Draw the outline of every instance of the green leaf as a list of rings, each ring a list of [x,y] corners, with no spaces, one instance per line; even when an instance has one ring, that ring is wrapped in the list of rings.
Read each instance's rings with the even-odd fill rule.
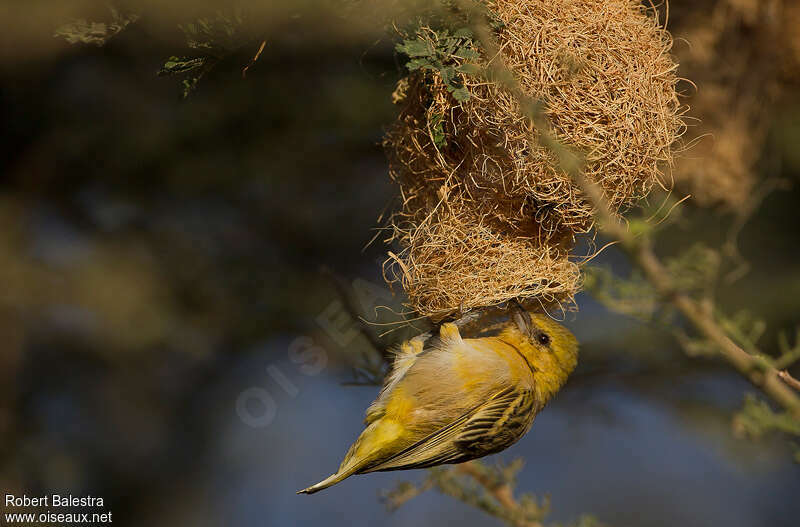
[[[467,47],[462,47],[457,50],[456,55],[461,58],[465,60],[476,61],[480,59],[480,54],[475,50],[471,48]]]
[[[465,88],[463,76],[482,72],[482,68],[473,64],[464,64],[465,61],[476,62],[480,60],[480,54],[475,48],[472,31],[467,28],[460,28],[451,34],[447,29],[419,32],[414,39],[407,39],[396,45],[396,50],[410,57],[405,67],[411,72],[418,71],[438,71],[447,89],[457,101],[464,101],[470,99],[471,93]]]
[[[193,78],[184,79],[182,83],[183,87],[182,96],[184,99],[188,98],[190,94],[194,92],[197,87],[198,83],[199,83],[200,77],[191,77]]]
[[[476,64],[463,64],[457,68],[458,72],[473,76],[482,76],[485,70],[484,68]]]
[[[159,76],[172,75],[184,73],[194,70],[205,65],[207,59],[203,57],[197,58],[184,58],[172,56],[164,63],[158,73]]]
[[[451,67],[446,67],[441,69],[440,73],[442,77],[443,82],[450,88],[456,74],[455,68]]]
[[[466,87],[462,87],[453,91],[452,93],[454,97],[457,101],[462,102],[466,101],[470,99],[471,95]]]
[[[407,64],[408,71],[414,71],[428,68],[427,69],[435,70],[437,69],[428,61],[424,59],[414,59]]]
[[[444,115],[438,114],[431,117],[429,123],[432,135],[432,138],[435,145],[440,148],[444,147],[447,143],[444,128]]]
[[[398,51],[407,55],[410,57],[421,57],[430,56],[432,53],[427,43],[420,40],[415,40],[413,41],[406,41],[396,47]]]

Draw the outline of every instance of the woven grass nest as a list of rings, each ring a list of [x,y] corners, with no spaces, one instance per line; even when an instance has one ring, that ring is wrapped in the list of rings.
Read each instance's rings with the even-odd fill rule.
[[[486,71],[487,60],[503,60],[526,94],[542,102],[558,140],[585,155],[584,175],[602,187],[612,211],[620,213],[655,187],[671,185],[663,170],[672,165],[671,147],[684,128],[676,87],[676,64],[670,54],[671,37],[637,0],[487,0],[501,57],[485,57],[477,44],[462,33],[449,33],[423,26],[411,37],[417,50],[437,50],[438,67],[409,66],[411,73],[401,81],[394,96],[401,113],[385,138],[391,176],[399,185],[403,205],[392,218],[393,236],[402,250],[387,261],[387,280],[400,282],[408,295],[410,309],[435,319],[481,307],[493,306],[514,298],[570,307],[580,286],[580,269],[571,255],[576,235],[592,230],[593,212],[570,177],[557,168],[554,155],[538,143],[536,129],[520,112],[518,101],[510,92],[473,71]]]

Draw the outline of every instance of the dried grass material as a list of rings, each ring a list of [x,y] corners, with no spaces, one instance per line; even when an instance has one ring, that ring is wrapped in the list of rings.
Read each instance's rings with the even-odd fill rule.
[[[409,301],[419,312],[436,320],[455,312],[465,313],[475,308],[493,306],[514,298],[535,298],[544,305],[574,302],[573,296],[579,288],[581,276],[578,266],[569,260],[567,253],[559,248],[530,238],[508,235],[493,228],[490,217],[476,215],[470,204],[459,197],[451,196],[426,219],[404,234],[409,243],[405,251],[388,262],[389,281],[399,281],[408,295]]]
[[[797,29],[800,18],[800,5],[794,0],[672,0],[673,7],[679,1],[685,5],[672,11],[676,14],[671,21],[673,35],[685,43],[676,47],[683,75],[692,79],[697,88],[687,100],[694,122],[684,139],[691,147],[685,156],[681,156],[674,172],[677,187],[683,192],[691,193],[696,204],[707,207],[715,206],[728,211],[740,212],[749,208],[747,204],[755,196],[761,196],[757,189],[761,183],[756,163],[762,155],[769,128],[775,113],[775,103],[800,80],[800,40]]]
[[[730,210],[741,210],[752,197],[757,183],[757,172],[754,168],[759,158],[766,135],[766,124],[759,111],[765,111],[762,104],[755,100],[734,97],[728,88],[706,84],[702,93],[695,97],[694,102],[705,118],[701,126],[692,132],[694,143],[685,155],[679,159],[675,173],[675,181],[682,191],[689,192],[696,204],[706,207],[721,205]],[[727,110],[722,111],[721,106]]]
[[[405,250],[398,259],[399,276],[414,309],[425,316],[489,305],[519,297],[569,302],[578,289],[577,268],[566,260],[576,234],[590,231],[593,221],[592,210],[568,175],[557,169],[553,153],[539,144],[535,128],[522,114],[514,95],[480,75],[462,75],[470,99],[459,103],[438,71],[412,74],[398,85],[394,100],[401,106],[400,117],[385,138],[392,178],[400,184],[404,207],[394,218],[395,236]],[[671,38],[636,0],[494,0],[486,3],[501,23],[496,35],[502,56],[489,59],[502,60],[515,75],[525,93],[544,104],[558,140],[586,154],[585,175],[603,187],[612,210],[619,211],[644,196],[657,184],[666,186],[661,169],[672,164],[671,146],[682,131],[681,107],[676,94],[676,65],[670,55]],[[436,32],[424,27],[418,35],[435,42]],[[442,213],[451,209],[456,195],[458,214]],[[456,67],[467,62],[455,57]]]

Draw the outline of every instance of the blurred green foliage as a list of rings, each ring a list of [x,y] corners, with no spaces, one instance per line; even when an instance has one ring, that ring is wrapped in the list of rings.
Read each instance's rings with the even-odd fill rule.
[[[781,432],[800,440],[800,422],[786,412],[776,412],[764,401],[752,394],[747,394],[742,410],[736,414],[733,424],[735,432],[740,436],[758,439],[771,432]],[[800,464],[800,446],[796,445],[795,460]]]
[[[212,17],[198,19],[178,26],[185,36],[187,47],[199,56],[182,57],[172,56],[164,63],[157,75],[180,75],[185,77],[182,82],[183,90],[182,95],[185,100],[196,88],[201,79],[219,62],[254,40],[246,32],[244,22],[244,15],[240,9],[234,9],[228,13],[219,11]]]
[[[76,19],[59,27],[55,32],[55,36],[63,38],[68,42],[72,44],[80,43],[102,46],[110,39],[128,27],[128,25],[134,23],[139,19],[139,15],[134,13],[124,13],[112,6],[109,6],[111,18],[109,22],[96,22],[83,19]]]

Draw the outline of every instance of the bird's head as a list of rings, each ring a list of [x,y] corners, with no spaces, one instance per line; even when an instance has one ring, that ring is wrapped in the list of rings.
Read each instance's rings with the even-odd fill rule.
[[[548,385],[551,391],[557,391],[577,365],[578,349],[578,341],[570,331],[547,315],[530,312],[518,306],[511,310],[511,323],[508,330],[525,343],[521,348],[529,364],[534,370],[534,376],[538,381]]]

